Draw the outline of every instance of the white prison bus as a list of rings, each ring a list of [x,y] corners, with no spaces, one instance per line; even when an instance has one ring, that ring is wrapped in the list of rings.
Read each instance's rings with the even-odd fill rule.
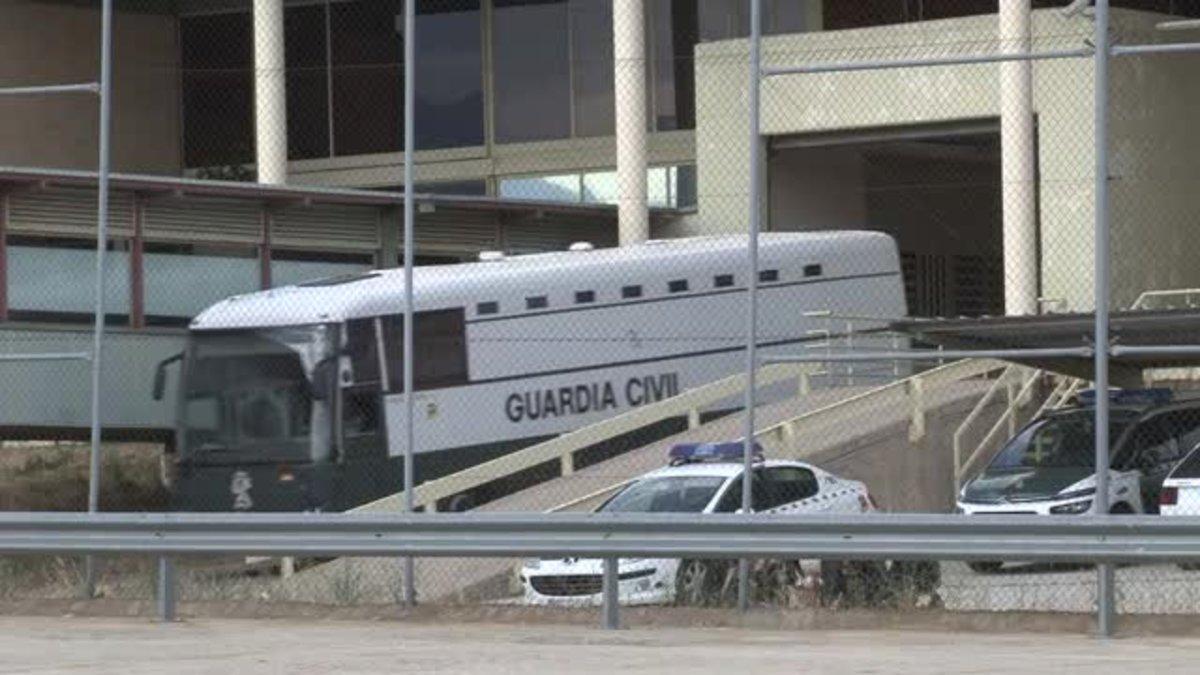
[[[744,366],[746,237],[724,236],[658,241],[608,250],[577,245],[571,251],[508,257],[474,263],[414,269],[415,484],[457,471],[537,442],[739,372]],[[342,510],[396,492],[401,484],[405,434],[402,384],[403,270],[391,269],[326,279],[225,299],[200,314],[190,325],[187,351],[159,365],[154,395],[161,396],[166,364],[181,360],[172,493],[177,510]],[[763,352],[795,353],[828,337],[828,321],[814,312],[881,318],[876,327],[907,313],[896,245],[888,235],[871,232],[764,233],[760,241],[759,334]],[[458,498],[440,508],[461,509],[517,488],[512,482]],[[641,441],[680,428],[662,424]]]

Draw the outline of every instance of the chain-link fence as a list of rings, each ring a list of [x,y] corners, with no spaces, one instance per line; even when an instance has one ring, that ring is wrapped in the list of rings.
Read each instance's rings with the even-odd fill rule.
[[[749,288],[753,285],[758,368],[749,508],[755,513],[922,513],[1082,515],[1099,511],[1193,516],[1194,354],[1113,356],[1109,492],[1098,495],[1092,361],[1098,149],[1106,147],[1113,335],[1121,345],[1195,346],[1192,237],[1196,142],[1187,125],[1200,100],[1190,53],[1113,55],[1107,78],[1108,135],[1096,143],[1096,19],[1103,11],[1078,2],[894,2],[764,0],[759,82],[753,72],[749,0],[417,0],[414,36],[405,35],[402,0],[222,2],[118,3],[115,19],[113,170],[105,283],[100,509],[106,511],[402,511],[405,452],[413,453],[413,502],[421,512],[735,512],[742,509]],[[97,119],[93,100],[0,97],[0,225],[0,355],[90,353],[94,282]],[[784,608],[928,612],[1093,612],[1098,598],[1091,567],[1013,562],[767,560],[750,563],[750,604]],[[0,506],[8,511],[86,509],[90,381],[86,362],[0,360]],[[182,600],[390,606],[404,601],[403,566],[393,559],[179,559]],[[414,582],[421,604],[586,607],[600,602],[600,560],[417,559]],[[0,35],[0,88],[96,79],[100,3],[10,0]],[[622,560],[619,593],[624,604],[734,607],[739,595],[737,564],[710,560]],[[1192,42],[1200,4],[1181,0],[1112,2],[1109,38],[1117,47]],[[1117,568],[1117,609],[1130,614],[1194,614],[1192,571],[1166,565]],[[69,559],[6,559],[0,567],[0,599],[24,600],[75,595],[83,564]],[[415,114],[414,307],[403,306],[404,111]],[[103,560],[98,594],[144,600],[155,590],[152,560]],[[964,350],[1058,349],[1058,353],[969,357]],[[752,273],[747,233],[754,213],[762,230]]]

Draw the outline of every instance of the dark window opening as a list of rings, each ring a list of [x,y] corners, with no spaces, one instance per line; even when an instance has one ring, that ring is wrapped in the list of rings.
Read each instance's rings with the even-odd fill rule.
[[[479,302],[476,307],[476,311],[478,315],[486,315],[497,314],[499,311],[499,303],[494,301]]]
[[[622,287],[622,298],[629,299],[642,297],[642,286],[638,285],[631,285]]]
[[[350,361],[352,380],[345,384],[361,385],[380,382],[381,373],[379,363],[378,344],[375,327],[375,317],[350,320],[346,323],[346,352]]]
[[[689,288],[687,280],[675,280],[668,283],[668,291],[671,293],[675,293],[686,292]]]
[[[734,276],[731,274],[722,274],[714,277],[714,287],[719,288],[724,288],[734,286]]]
[[[577,291],[575,294],[575,302],[578,304],[586,304],[595,302],[596,298],[596,295],[594,291]]]
[[[534,296],[526,298],[526,308],[530,310],[544,309],[548,307],[548,300],[547,296]]]
[[[413,365],[414,390],[418,391],[462,385],[468,383],[468,371],[465,316],[462,308],[421,312],[416,313],[413,340],[414,344]],[[385,347],[387,355],[390,392],[403,392],[403,315],[391,315],[382,318],[384,326]]]
[[[186,167],[207,167],[244,164],[254,161],[252,36],[251,19],[248,12],[187,17],[180,21],[180,54],[182,77],[182,106],[186,123],[184,130],[184,162]]]
[[[821,276],[823,273],[822,265],[818,264],[805,265],[803,269],[803,274],[805,278]]]
[[[759,274],[759,281],[762,283],[768,283],[777,282],[779,279],[779,274],[778,270],[772,270],[762,270]]]

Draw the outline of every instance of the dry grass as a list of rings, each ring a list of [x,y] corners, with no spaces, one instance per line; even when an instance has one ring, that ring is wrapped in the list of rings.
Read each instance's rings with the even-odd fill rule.
[[[0,445],[0,511],[81,511],[87,508],[89,458],[89,446],[84,443],[24,443],[6,442]],[[167,497],[159,479],[161,446],[146,444],[106,444],[103,448],[100,507],[104,511],[158,511],[167,508]]]

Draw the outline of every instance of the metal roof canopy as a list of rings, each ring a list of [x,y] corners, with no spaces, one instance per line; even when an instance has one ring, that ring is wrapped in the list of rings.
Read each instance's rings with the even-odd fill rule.
[[[1094,314],[1089,312],[1022,316],[926,320],[912,319],[891,322],[891,328],[926,343],[953,350],[988,350],[1072,348],[1093,345]],[[1145,347],[1200,346],[1200,309],[1112,312],[1111,317],[1112,345]],[[1110,378],[1115,386],[1142,386],[1142,370],[1157,368],[1200,367],[1200,354],[1168,353],[1123,353],[1117,348],[1110,360]],[[1033,357],[1008,359],[1014,362],[1090,380],[1094,379],[1093,360],[1089,357]]]
[[[337,188],[314,186],[268,185],[254,183],[204,180],[163,176],[111,173],[112,189],[182,198],[209,197],[279,203],[352,205],[400,208],[405,198],[402,192]],[[508,199],[489,197],[419,193],[414,197],[418,205],[467,210],[477,210],[537,216],[547,213],[616,218],[616,205]],[[0,166],[0,185],[6,184],[38,188],[61,187],[96,187],[98,179],[96,172]],[[651,208],[652,216],[669,217],[683,212],[670,208]]]

